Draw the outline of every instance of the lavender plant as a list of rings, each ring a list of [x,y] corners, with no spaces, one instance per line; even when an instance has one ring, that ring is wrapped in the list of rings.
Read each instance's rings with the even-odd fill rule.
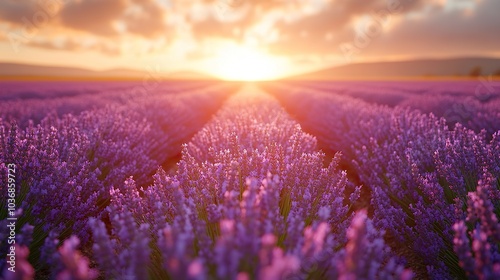
[[[143,238],[152,238],[152,247],[150,277],[158,277],[165,274],[172,278],[199,279],[209,277],[233,279],[239,277],[270,279],[292,276],[303,277],[324,277],[330,273],[337,273],[337,266],[330,263],[347,241],[346,231],[352,218],[348,207],[359,197],[359,187],[348,192],[346,174],[338,169],[338,155],[327,167],[323,167],[324,154],[317,151],[315,138],[301,131],[300,127],[278,106],[277,102],[263,95],[249,97],[242,94],[232,98],[210,122],[184,148],[178,171],[173,178],[160,169],[155,176],[155,183],[151,187],[138,189],[130,178],[122,189],[112,190],[112,204],[107,211],[116,218],[115,212],[132,214],[136,223],[122,221],[127,224],[149,223],[152,231]],[[101,239],[104,226],[92,221],[97,240],[93,248],[108,248],[112,244],[136,244],[136,239],[115,235],[113,240]],[[115,255],[127,254],[131,249],[123,248],[115,251],[110,248],[98,251],[101,258],[110,259]],[[113,271],[113,267],[126,267],[101,260],[100,265],[103,271]],[[393,274],[397,276],[410,275],[392,261]],[[388,249],[382,244],[379,249],[387,252],[379,262],[386,264]],[[382,234],[371,228],[370,233],[381,238]],[[157,250],[162,255],[158,260]],[[378,268],[373,268],[374,273],[378,273]],[[132,236],[140,235],[137,230]]]
[[[453,235],[452,226],[460,212],[455,209],[457,201],[465,202],[468,192],[475,190],[477,182],[485,179],[483,174],[488,173],[495,178],[499,178],[498,167],[498,142],[496,133],[492,136],[493,140],[488,142],[486,132],[476,133],[458,124],[453,128],[449,127],[444,119],[403,108],[371,105],[362,101],[339,95],[316,92],[308,98],[297,90],[284,97],[284,93],[276,90],[276,94],[292,113],[296,114],[306,126],[312,126],[324,145],[335,151],[342,151],[347,157],[345,164],[356,174],[359,181],[370,189],[371,202],[376,226],[386,231],[393,247],[408,259],[412,268],[423,277],[440,278],[465,277],[465,272],[460,268],[457,255],[453,251]],[[297,98],[301,98],[301,108],[297,108]]]
[[[450,100],[449,86],[432,88],[428,83],[411,88],[406,84],[368,83],[353,87],[348,84],[273,83],[266,86],[280,102],[254,88],[247,88],[229,99],[213,118],[209,118],[231,93],[232,84],[202,84],[162,86],[151,92],[135,91],[122,95],[131,85],[93,85],[76,92],[66,87],[57,92],[48,85],[42,85],[40,91],[55,95],[49,98],[38,92],[15,92],[14,87],[4,89],[2,108],[22,106],[9,96],[22,95],[35,109],[16,112],[7,109],[0,114],[3,118],[17,119],[20,125],[0,119],[0,179],[6,180],[7,163],[15,163],[19,172],[16,176],[18,230],[16,238],[20,268],[18,274],[8,274],[2,261],[3,278],[29,278],[44,276],[54,279],[213,279],[380,279],[451,278],[493,279],[499,275],[499,263],[500,135],[496,130],[494,99],[477,105],[470,119],[454,122],[440,117],[441,106]],[[443,99],[434,104],[407,106],[408,102],[435,91],[443,93]],[[97,103],[71,107],[83,96],[92,97]],[[1,193],[0,224],[5,224],[5,193]],[[376,102],[366,93],[370,91],[378,96],[389,94]],[[465,98],[467,86],[454,94]],[[176,166],[171,167],[180,153],[181,158]],[[0,248],[5,253],[7,243],[2,242]],[[3,225],[0,240],[7,234]],[[68,104],[68,112],[59,110]],[[46,110],[41,107],[47,101]]]
[[[499,208],[498,200],[500,192],[495,182],[495,178],[488,174],[485,174],[484,179],[479,182],[475,192],[468,192],[466,205],[467,205],[466,216],[453,225],[454,234],[454,250],[458,257],[460,266],[464,269],[469,279],[495,279],[500,277],[500,257],[498,244],[500,244],[500,226],[497,215]]]
[[[102,212],[110,201],[110,191],[113,186],[120,186],[127,177],[133,176],[137,183],[145,186],[152,182],[151,176],[159,165],[180,153],[182,139],[189,137],[195,129],[206,121],[207,116],[217,108],[227,95],[228,87],[220,85],[180,96],[166,95],[154,92],[149,100],[140,102],[137,95],[122,105],[108,105],[101,108],[82,112],[80,115],[47,116],[36,125],[29,121],[26,127],[20,127],[14,122],[8,122],[0,119],[0,166],[2,183],[7,181],[7,164],[15,164],[18,171],[16,175],[16,208],[22,209],[23,214],[19,216],[18,228],[28,225],[33,225],[30,260],[36,268],[44,266],[39,261],[40,249],[49,232],[58,232],[60,239],[64,240],[74,233],[86,245],[90,237],[87,223],[88,217],[102,217]],[[0,203],[0,220],[7,218],[6,191],[2,191]],[[201,108],[201,104],[197,103],[202,95],[207,100],[205,108],[191,112],[195,104]],[[5,253],[8,245],[3,242],[0,246],[0,252]],[[166,105],[176,110],[165,113]],[[1,261],[0,269],[3,269],[5,262]],[[207,92],[212,93],[210,97],[204,96]],[[147,107],[156,104],[152,109]],[[26,105],[19,103],[18,107]]]

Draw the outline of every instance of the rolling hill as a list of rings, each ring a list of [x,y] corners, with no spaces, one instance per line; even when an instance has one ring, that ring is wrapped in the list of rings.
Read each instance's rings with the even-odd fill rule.
[[[453,58],[451,59],[425,59],[404,61],[388,62],[356,63],[348,64],[295,76],[288,78],[295,80],[325,80],[348,79],[375,79],[414,78],[467,77],[482,75],[500,75],[500,59],[494,58]]]
[[[140,80],[147,76],[152,75],[147,70],[143,71],[126,69],[114,69],[102,71],[95,71],[83,68],[50,66],[40,65],[35,65],[12,63],[0,63],[0,80],[27,80],[31,79],[66,80],[83,80],[87,79],[96,80]],[[171,79],[180,80],[210,80],[215,79],[214,77],[200,73],[188,71],[178,71],[180,72],[164,73],[159,73],[157,77],[167,80]]]

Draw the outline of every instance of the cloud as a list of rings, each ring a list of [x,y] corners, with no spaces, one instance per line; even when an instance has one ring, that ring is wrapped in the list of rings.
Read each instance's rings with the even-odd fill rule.
[[[238,30],[245,30],[248,26],[242,22],[228,23],[222,22],[212,17],[211,17],[199,22],[195,22],[191,23],[191,30],[196,40],[201,41],[206,40],[204,39],[223,38],[237,41],[241,41],[243,36],[241,31],[238,34]]]
[[[500,19],[497,14],[500,9],[500,2],[495,0],[469,1],[467,5],[459,5],[455,2],[431,1],[404,1],[398,2],[400,7],[396,12],[390,12],[388,1],[335,1],[331,2],[318,13],[301,17],[291,21],[281,20],[275,23],[274,27],[280,35],[278,40],[268,46],[272,53],[293,56],[299,56],[312,53],[319,55],[342,55],[341,44],[348,43],[353,44],[359,36],[359,27],[367,27],[367,21],[377,25],[376,13],[383,13],[391,15],[384,23],[383,32],[370,36],[365,44],[358,49],[360,58],[381,58],[395,56],[410,56],[414,57],[472,55],[482,54],[486,55],[496,52],[500,49],[500,36],[497,36]]]
[[[153,0],[143,1],[135,0],[135,7],[137,8],[133,13],[127,14],[124,18],[125,23],[127,32],[128,32],[150,38],[162,35],[170,35],[169,32],[168,26],[165,22],[165,11],[163,7],[157,2]]]
[[[231,40],[241,41],[247,35],[253,32],[256,26],[269,22],[271,23],[268,27],[272,27],[277,20],[281,17],[287,17],[291,15],[298,16],[304,12],[300,8],[305,4],[299,4],[299,0],[207,0],[201,1],[209,12],[202,16],[188,14],[187,18],[192,28],[193,36],[199,40],[204,40],[208,38],[225,38]],[[329,0],[317,0],[320,2]]]
[[[36,12],[40,10],[40,7],[37,6],[37,1],[35,0],[20,1],[10,0],[2,0],[0,3],[0,20],[11,23],[16,24],[24,24],[23,18],[31,19]]]
[[[281,20],[275,25],[280,35],[280,39],[275,43],[270,46],[271,50],[278,53],[284,53],[289,55],[300,54],[304,52],[314,52],[320,54],[329,54],[339,52],[339,44],[343,42],[353,40],[355,34],[354,21],[358,18],[365,16],[371,17],[375,14],[380,13],[391,14],[403,14],[417,11],[426,7],[436,7],[436,1],[382,0],[369,1],[357,0],[342,0],[331,2],[317,13],[304,16],[292,21],[287,21]]]
[[[326,54],[338,51],[338,44],[343,41],[348,40],[353,36],[354,32],[352,24],[357,17],[368,15],[374,11],[393,9],[394,5],[400,8],[399,12],[406,13],[428,7],[434,7],[439,6],[439,1],[435,0],[428,1],[394,0],[376,0],[372,1],[358,0],[319,0],[315,1],[271,0],[219,0],[211,1],[207,0],[203,3],[210,3],[222,8],[222,14],[210,14],[201,20],[190,20],[194,37],[198,40],[202,41],[208,38],[223,38],[235,41],[244,41],[249,38],[254,38],[273,52],[283,55],[289,55],[300,54],[304,52],[316,52],[320,54]],[[273,33],[278,34],[277,39],[268,40],[268,34]],[[260,32],[255,32],[260,26],[261,36],[255,36]],[[262,32],[262,25],[268,30]],[[236,1],[238,5],[233,5],[231,1]]]
[[[63,0],[45,0],[50,2],[63,1],[67,1],[58,12],[54,15],[58,20],[59,24],[68,29],[84,31],[94,35],[114,37],[123,35],[132,34],[150,38],[164,34],[166,29],[166,25],[164,20],[165,14],[165,9],[155,0],[148,0],[144,1],[134,0],[77,0],[73,1]],[[28,14],[33,13],[33,5],[28,6],[30,9],[24,5],[22,14]],[[15,4],[18,10],[21,10],[21,4]],[[16,10],[12,7],[11,10]]]
[[[104,1],[100,0],[86,0],[80,1],[70,2],[64,6],[60,13],[60,17],[63,25],[70,28],[87,31],[95,34],[108,36],[111,35],[117,35],[118,32],[114,25],[115,20],[119,19],[122,15],[127,7],[127,0],[108,0]]]
[[[79,40],[67,39],[62,41],[48,40],[42,40],[30,41],[27,45],[31,47],[53,50],[57,50],[74,52],[89,51],[95,51],[106,54],[110,56],[118,56],[122,53],[118,45],[105,42],[99,42],[83,43]]]
[[[500,50],[500,36],[498,36],[498,28],[500,24],[500,18],[497,13],[500,9],[500,1],[492,0],[486,0],[477,3],[474,9],[430,10],[423,17],[406,19],[396,26],[388,33],[374,39],[371,44],[361,51],[368,56],[379,56],[385,54],[398,54],[406,56],[453,56],[466,54],[477,55]]]
[[[173,34],[166,22],[167,6],[156,0],[108,0],[104,1],[98,0],[30,0],[24,1],[0,0],[0,26],[10,37],[2,36],[1,41],[8,41],[12,38],[17,38],[16,44],[21,43],[32,47],[57,50],[95,50],[111,55],[116,55],[122,42],[131,42],[131,36],[141,36],[141,40],[170,39]],[[79,48],[72,48],[71,42],[76,42],[83,37],[88,38],[94,36],[96,41],[102,41],[91,47],[84,44],[77,44]],[[110,47],[108,43],[102,43],[113,39],[114,47]],[[64,38],[66,43],[61,43],[59,38]],[[59,42],[52,42],[53,38],[58,38]]]
[[[113,55],[119,54],[120,45],[147,45],[158,40],[170,44],[184,40],[191,40],[184,45],[192,45],[201,50],[193,50],[192,60],[203,54],[210,53],[210,40],[224,40],[244,44],[249,43],[282,56],[341,56],[342,52],[338,47],[344,43],[352,43],[359,35],[359,29],[374,19],[373,14],[381,11],[391,13],[390,21],[381,33],[370,39],[369,43],[360,50],[359,57],[382,57],[398,55],[426,56],[436,54],[463,54],[496,52],[499,48],[500,36],[496,35],[500,20],[497,14],[500,9],[500,1],[492,0],[477,1],[473,0],[450,1],[438,0],[313,0],[309,1],[295,0],[90,0],[0,0],[0,27],[14,30],[26,24],[26,19],[32,21],[37,13],[50,13],[50,20],[29,44],[33,47],[80,51],[89,49]],[[93,46],[78,44],[74,46],[70,42],[77,42],[81,36],[92,37],[98,42]],[[50,43],[53,37],[65,38],[65,43]],[[395,6],[398,10],[391,12]]]

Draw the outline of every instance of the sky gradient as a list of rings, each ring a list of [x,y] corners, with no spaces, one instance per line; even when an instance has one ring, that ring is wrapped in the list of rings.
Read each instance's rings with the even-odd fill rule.
[[[99,70],[114,68],[128,68],[142,70],[153,67],[160,68],[162,72],[189,70],[205,72],[216,76],[237,79],[239,75],[252,75],[256,78],[271,78],[353,62],[465,56],[487,56],[500,57],[500,36],[498,32],[500,25],[500,0],[429,0],[425,1],[411,0],[178,0],[25,0],[1,0],[0,5],[0,61],[48,65],[81,67]]]

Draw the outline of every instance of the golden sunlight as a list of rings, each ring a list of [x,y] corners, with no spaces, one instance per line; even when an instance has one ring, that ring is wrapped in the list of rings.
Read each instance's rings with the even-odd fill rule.
[[[213,66],[212,73],[217,76],[225,80],[251,81],[268,80],[276,79],[284,75],[283,71],[284,69],[282,60],[278,58],[260,51],[247,47],[236,46],[232,45],[222,49],[213,60]]]

